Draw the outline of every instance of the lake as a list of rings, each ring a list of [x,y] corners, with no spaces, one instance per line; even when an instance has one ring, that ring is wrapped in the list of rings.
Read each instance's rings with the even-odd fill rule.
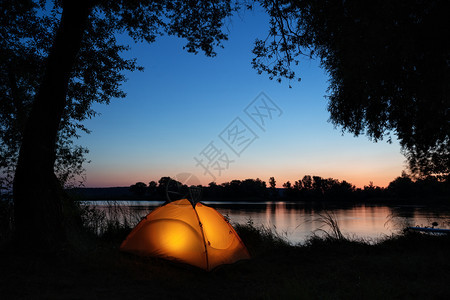
[[[229,219],[231,223],[245,224],[250,222],[257,226],[263,226],[268,227],[275,231],[293,244],[301,243],[314,233],[320,234],[320,229],[327,230],[327,226],[321,220],[321,215],[328,212],[335,217],[343,234],[352,238],[362,238],[368,241],[373,242],[379,239],[396,233],[407,226],[431,226],[432,222],[437,222],[439,228],[450,228],[450,207],[432,207],[413,205],[392,205],[394,206],[361,204],[354,205],[326,204],[326,208],[306,203],[284,202],[223,202],[203,201],[203,203],[214,208]],[[158,201],[83,201],[82,203],[96,208],[104,212],[107,218],[115,217],[128,222],[134,226],[143,217],[164,202]]]

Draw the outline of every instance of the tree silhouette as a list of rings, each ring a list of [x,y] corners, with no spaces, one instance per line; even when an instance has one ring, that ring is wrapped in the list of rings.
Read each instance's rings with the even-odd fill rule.
[[[130,192],[131,192],[136,195],[141,197],[144,196],[147,190],[147,186],[145,183],[141,182],[137,182],[136,184],[130,186]]]
[[[276,188],[276,181],[274,177],[270,177],[269,179],[270,193],[270,197],[273,198],[277,198],[278,196],[278,192]]]
[[[120,72],[126,69],[135,69],[133,62],[122,59],[119,53],[127,48],[116,44],[115,34],[123,31],[137,41],[153,42],[157,36],[163,32],[187,39],[186,47],[187,51],[196,53],[201,49],[206,55],[215,56],[214,47],[219,46],[226,36],[221,30],[223,19],[232,12],[230,1],[200,1],[196,2],[172,1],[150,2],[94,0],[68,1],[54,1],[55,18],[39,19],[40,14],[44,14],[45,1],[39,1],[42,10],[37,10],[38,4],[29,1],[27,7],[21,7],[16,14],[4,14],[1,19],[18,18],[24,20],[22,26],[34,26],[27,21],[27,15],[31,15],[44,25],[38,28],[46,28],[51,38],[39,53],[43,53],[42,72],[36,78],[35,91],[32,95],[32,103],[24,126],[14,181],[14,190],[16,241],[23,249],[50,251],[60,247],[66,241],[63,207],[64,192],[55,174],[56,146],[64,125],[72,119],[90,117],[93,113],[90,107],[92,100],[98,96],[98,101],[107,103],[111,97],[122,95],[117,86],[123,78]],[[39,41],[39,34],[48,34],[45,30],[40,29],[29,34],[33,41]],[[13,12],[18,5],[12,3],[7,9]],[[23,37],[12,34],[13,38],[20,41]],[[75,125],[67,127],[76,130]],[[107,84],[105,90],[101,84]],[[73,84],[76,88],[70,89]],[[114,85],[108,88],[108,84]]]
[[[43,77],[45,65],[53,36],[54,21],[55,13],[40,16],[36,13],[39,6],[31,1],[3,1],[0,16],[0,37],[0,129],[0,170],[3,174],[0,178],[4,186],[11,186],[19,153],[20,144],[33,101]],[[77,136],[76,129],[84,129],[79,123],[72,123],[76,119],[80,120],[83,104],[74,100],[70,97],[70,103],[64,113],[63,120],[57,138],[55,172],[61,182],[67,183],[76,175],[81,175],[83,170],[84,154],[88,151],[81,147],[73,145],[72,138]],[[77,100],[87,100],[91,98],[79,88],[78,93],[83,96]],[[92,65],[85,60],[82,65],[88,68]],[[68,91],[73,91],[75,87],[69,83]],[[105,84],[111,78],[108,73],[105,77]]]
[[[253,198],[260,198],[258,199],[265,198],[267,195],[267,187],[265,182],[260,180],[259,178],[255,179],[246,179],[241,182],[239,188],[239,193],[241,197],[244,196],[244,197]]]
[[[270,177],[269,180],[269,185],[271,189],[275,189],[276,187],[276,182],[274,177]]]
[[[381,198],[385,196],[384,193],[386,191],[378,186],[375,186],[372,181],[370,181],[368,186],[364,186],[363,190],[364,194],[364,198],[368,199]]]
[[[313,186],[312,185],[312,177],[309,175],[305,175],[302,179],[302,184],[304,189],[308,190],[312,190]]]
[[[303,184],[301,180],[296,180],[298,181],[295,181],[293,188],[299,191],[303,189]]]
[[[152,198],[156,196],[157,192],[157,183],[154,181],[150,181],[148,185],[148,192],[150,196],[151,198],[152,196]]]
[[[296,75],[293,66],[299,63],[300,57],[317,57],[330,77],[328,100],[328,109],[331,121],[337,126],[356,135],[366,134],[375,141],[396,134],[409,164],[410,171],[420,175],[434,174],[448,177],[450,165],[450,94],[450,44],[447,39],[450,34],[450,19],[448,15],[448,0],[357,1],[306,0],[302,1],[262,1],[263,5],[270,16],[270,28],[267,40],[257,40],[254,49],[253,65],[260,73],[265,72],[280,81],[284,77],[292,80]]]
[[[414,188],[414,183],[406,174],[402,174],[402,176],[395,179],[389,184],[388,189],[392,196],[396,198],[401,198],[405,199],[413,197],[415,193]]]
[[[286,189],[291,189],[292,187],[292,183],[291,185],[290,181],[287,181],[287,182],[283,184],[283,187]]]

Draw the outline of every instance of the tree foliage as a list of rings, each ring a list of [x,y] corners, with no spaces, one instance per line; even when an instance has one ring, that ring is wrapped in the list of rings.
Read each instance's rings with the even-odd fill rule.
[[[231,1],[159,1],[153,2],[131,1],[92,1],[79,3],[91,7],[91,11],[83,36],[76,60],[72,68],[67,90],[66,103],[58,131],[55,171],[63,183],[67,182],[83,172],[83,164],[88,150],[73,143],[81,132],[90,133],[81,123],[97,114],[91,107],[95,102],[108,104],[112,98],[124,98],[125,94],[121,88],[121,83],[126,80],[126,71],[143,70],[136,63],[134,58],[125,58],[125,52],[131,47],[119,43],[116,36],[126,33],[136,41],[154,42],[156,37],[165,33],[186,39],[186,50],[195,53],[201,50],[208,56],[215,56],[215,49],[227,36],[222,31],[222,24],[233,8]],[[53,44],[56,32],[60,24],[64,1],[7,1],[2,2],[0,13],[0,109],[0,168],[3,174],[4,185],[11,184],[15,170],[24,129],[36,94],[42,82],[49,53]]]
[[[397,136],[412,172],[421,175],[431,174],[448,176],[450,163],[450,105],[449,101],[450,81],[450,20],[447,14],[449,1],[441,0],[425,1],[421,0],[335,1],[328,0],[272,1],[260,1],[270,16],[270,30],[266,40],[257,40],[255,44],[253,65],[260,73],[265,72],[280,81],[284,78],[292,79],[296,77],[295,66],[302,57],[317,57],[329,75],[328,108],[332,124],[356,135],[366,134],[376,142],[386,136],[390,142],[392,133]]]
[[[57,1],[50,7],[30,1],[5,1],[0,19],[2,23],[0,44],[2,57],[0,68],[0,101],[1,105],[0,116],[1,135],[0,142],[0,166],[7,176],[6,180],[10,183],[14,172],[24,129],[37,91],[42,81],[48,56],[61,15],[61,7]],[[102,20],[91,17],[91,21],[86,29],[86,34],[78,54],[77,61],[73,68],[67,91],[66,104],[62,117],[57,139],[55,171],[62,182],[66,183],[76,175],[82,174],[87,149],[74,145],[74,139],[79,137],[79,131],[90,132],[80,123],[96,114],[91,107],[93,102],[108,103],[112,97],[119,98],[126,96],[120,89],[120,83],[125,80],[123,70],[132,71],[138,69],[133,59],[124,59],[119,55],[129,48],[118,44],[111,34],[111,25],[104,25]]]
[[[256,179],[234,180],[229,182],[225,182],[219,185],[214,182],[209,183],[208,187],[204,187],[203,196],[207,199],[230,199],[259,200],[264,199],[268,196],[269,192],[266,185],[266,182],[258,178]]]
[[[333,178],[323,178],[319,176],[314,176],[306,175],[301,179],[297,180],[293,185],[288,181],[282,185],[285,189],[284,194],[286,198],[294,199],[313,200],[341,200],[348,201],[352,200],[352,195],[355,191],[355,186],[344,180],[343,182]]]
[[[131,185],[129,189],[130,191],[131,192],[137,196],[144,196],[147,191],[147,186],[145,183],[141,182],[137,182],[136,184]]]
[[[2,127],[1,150],[8,158],[2,162],[1,168],[15,170],[13,194],[17,244],[23,249],[39,248],[43,251],[50,251],[62,245],[66,241],[65,232],[66,226],[63,214],[64,192],[54,173],[66,167],[73,168],[73,164],[66,164],[72,157],[77,167],[83,162],[83,150],[72,145],[79,131],[88,131],[80,122],[97,114],[91,109],[94,102],[109,103],[110,99],[124,97],[120,85],[125,79],[125,71],[140,70],[134,59],[126,59],[123,54],[129,47],[119,44],[116,37],[121,34],[126,34],[136,41],[154,42],[157,36],[165,33],[187,39],[186,48],[189,52],[203,51],[208,56],[215,56],[214,48],[220,45],[227,35],[222,33],[222,24],[225,17],[232,13],[232,1],[170,1],[88,0],[72,1],[68,0],[40,1],[4,1],[0,12],[2,24],[7,24],[1,30],[1,43],[0,88],[4,95],[0,103],[7,108],[1,112],[0,123]],[[63,155],[63,163],[58,165],[58,155]],[[71,175],[63,172],[66,177]]]

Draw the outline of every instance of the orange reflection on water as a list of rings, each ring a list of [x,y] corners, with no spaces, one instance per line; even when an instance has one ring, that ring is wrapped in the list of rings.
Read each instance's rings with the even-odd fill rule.
[[[336,205],[326,207],[336,218],[341,231],[345,236],[374,240],[396,232],[408,226],[429,226],[434,221],[438,222],[440,228],[450,228],[450,209],[427,210],[423,207],[415,206],[358,205]],[[262,225],[274,230],[294,244],[303,242],[319,229],[329,230],[320,219],[320,215],[324,213],[323,207],[319,207],[306,203],[280,202],[248,202],[244,203],[234,202],[206,202],[206,204],[215,208],[222,214],[228,216],[231,222],[242,224],[251,223],[257,227]],[[126,213],[129,224],[133,225],[134,220],[137,220],[162,203],[154,201],[142,202],[137,201],[133,202],[126,201],[121,205],[120,201],[115,201],[119,209],[118,213]],[[102,206],[102,203],[96,202],[96,207],[105,210],[108,206]],[[110,213],[108,209],[105,214],[109,217]],[[128,218],[133,215],[133,219]]]
[[[363,206],[358,206],[348,210],[337,210],[336,214],[338,217],[338,224],[340,227],[341,231],[361,237],[368,236],[374,237],[374,234],[379,233],[380,235],[384,233],[386,234],[386,225],[387,217],[391,214],[391,210],[387,207]]]
[[[344,207],[328,207],[327,209],[336,219],[342,233],[351,238],[362,238],[369,241],[375,241],[380,238],[390,235],[408,226],[431,224],[432,220],[448,220],[450,216],[450,211],[438,213],[427,211],[423,211],[419,208],[401,207],[393,207],[381,205],[352,205]],[[232,222],[244,224],[250,220],[256,226],[263,225],[277,231],[280,235],[285,236],[290,242],[294,244],[303,242],[315,233],[319,234],[321,229],[326,231],[330,230],[321,219],[325,211],[309,204],[303,204],[284,202],[268,202],[257,204],[237,204],[231,209],[223,209],[220,204],[215,206],[220,212],[228,214]],[[448,227],[444,221],[440,221],[442,228]]]

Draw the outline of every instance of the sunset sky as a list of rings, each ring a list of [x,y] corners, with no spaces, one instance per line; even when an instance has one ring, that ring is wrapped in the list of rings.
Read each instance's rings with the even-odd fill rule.
[[[122,42],[131,45],[132,49],[127,55],[135,57],[146,71],[127,74],[128,80],[122,87],[128,96],[124,99],[113,99],[110,105],[95,105],[94,109],[102,114],[84,123],[93,133],[83,136],[76,142],[90,150],[88,158],[92,162],[86,165],[86,187],[128,186],[139,181],[148,182],[164,176],[174,177],[180,173],[192,173],[205,185],[212,181],[220,183],[234,179],[259,178],[267,182],[272,175],[280,188],[287,180],[294,182],[307,174],[346,180],[360,188],[372,181],[376,185],[385,186],[402,172],[406,163],[396,139],[391,145],[383,141],[374,144],[365,136],[355,137],[336,128],[328,121],[329,115],[326,109],[327,77],[317,61],[304,59],[296,70],[302,82],[291,82],[291,90],[287,79],[282,84],[269,80],[267,75],[258,75],[251,65],[253,43],[256,37],[266,38],[268,19],[261,13],[247,12],[231,19],[226,26],[229,33],[229,39],[214,58],[207,58],[203,54],[193,55],[183,50],[184,41],[173,37],[162,37],[152,44],[137,44],[125,37],[121,38]],[[210,175],[198,163],[207,164],[208,158]],[[260,115],[255,114],[258,108]]]

